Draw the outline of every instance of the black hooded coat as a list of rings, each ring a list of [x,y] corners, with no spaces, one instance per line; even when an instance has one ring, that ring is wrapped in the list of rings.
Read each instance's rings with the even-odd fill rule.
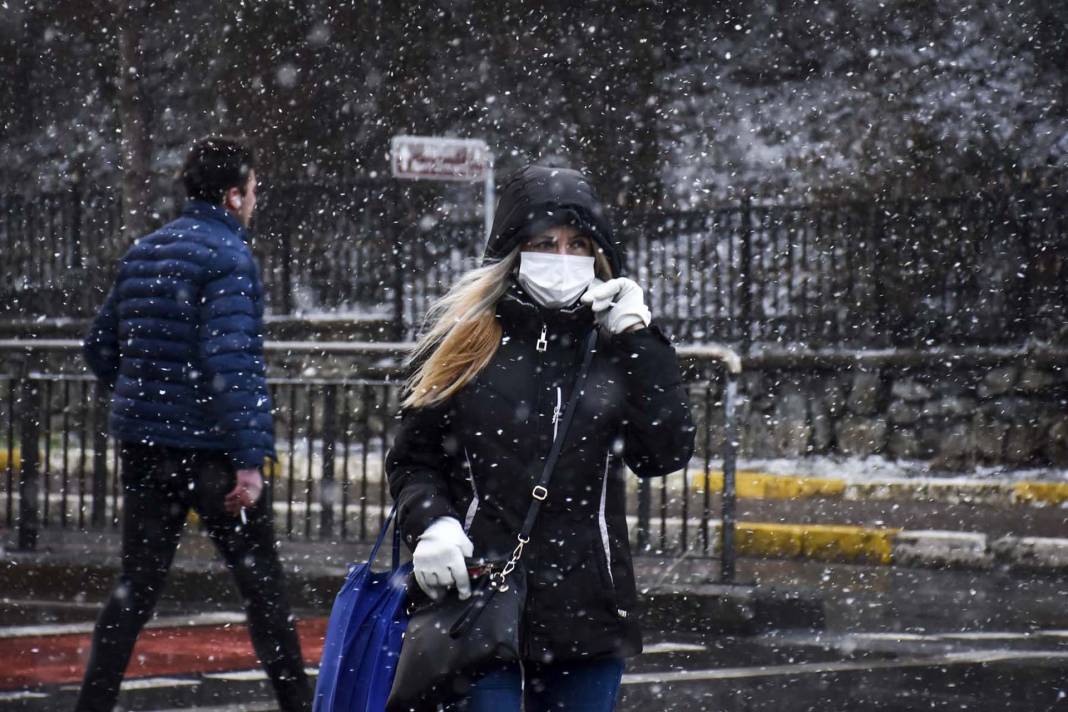
[[[655,325],[615,336],[601,331],[588,379],[523,560],[528,572],[528,597],[522,629],[526,659],[544,662],[633,655],[642,651],[636,611],[636,591],[626,518],[624,465],[641,477],[661,476],[682,468],[692,455],[694,433],[686,392],[673,348]],[[514,282],[496,307],[503,338],[491,362],[471,381],[444,404],[404,411],[394,443],[386,459],[390,491],[398,505],[402,536],[413,550],[421,533],[437,518],[450,515],[464,524],[478,557],[491,561],[506,560],[513,549],[543,463],[552,445],[562,406],[567,403],[581,360],[584,338],[595,326],[591,309],[581,303],[562,309],[543,309]],[[527,168],[504,187],[486,258],[506,255],[528,235],[530,224],[545,219],[576,224],[604,249],[617,275],[621,259],[595,194],[578,173],[556,169]],[[543,335],[545,350],[537,349]]]

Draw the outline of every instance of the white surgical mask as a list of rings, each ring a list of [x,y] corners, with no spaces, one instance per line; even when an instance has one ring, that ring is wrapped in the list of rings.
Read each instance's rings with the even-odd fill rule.
[[[593,257],[552,254],[533,252],[521,252],[518,280],[522,287],[544,307],[556,309],[573,304],[591,284],[595,277]]]

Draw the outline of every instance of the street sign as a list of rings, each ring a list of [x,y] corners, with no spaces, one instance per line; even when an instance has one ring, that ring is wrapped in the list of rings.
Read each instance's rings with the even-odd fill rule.
[[[398,135],[391,139],[391,174],[396,178],[459,181],[485,181],[488,172],[492,171],[492,159],[486,142],[476,139],[461,139]]]
[[[488,241],[492,229],[495,192],[493,158],[485,141],[477,139],[461,139],[434,137],[398,135],[391,139],[390,159],[392,175],[396,178],[416,180],[438,180],[472,182],[481,180],[484,184],[484,211],[485,233]]]

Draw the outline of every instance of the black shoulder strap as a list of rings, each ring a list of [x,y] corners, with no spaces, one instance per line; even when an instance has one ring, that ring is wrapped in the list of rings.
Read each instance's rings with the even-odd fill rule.
[[[550,451],[542,470],[538,483],[532,491],[533,499],[529,508],[519,536],[521,542],[529,538],[542,503],[548,495],[548,486],[579,402],[582,396],[585,383],[596,347],[598,333],[595,327],[587,338],[581,367],[574,383],[572,391]]]

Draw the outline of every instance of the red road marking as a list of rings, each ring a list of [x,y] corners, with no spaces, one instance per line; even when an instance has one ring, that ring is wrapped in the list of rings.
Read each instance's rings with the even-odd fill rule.
[[[125,678],[135,678],[259,668],[259,663],[252,649],[246,624],[232,625],[200,626],[148,629],[143,631],[136,645]],[[92,640],[88,634],[48,636],[30,636],[0,640],[0,690],[13,690],[45,684],[67,684],[81,681]],[[320,660],[327,618],[315,618],[296,622],[306,662],[316,666]]]

